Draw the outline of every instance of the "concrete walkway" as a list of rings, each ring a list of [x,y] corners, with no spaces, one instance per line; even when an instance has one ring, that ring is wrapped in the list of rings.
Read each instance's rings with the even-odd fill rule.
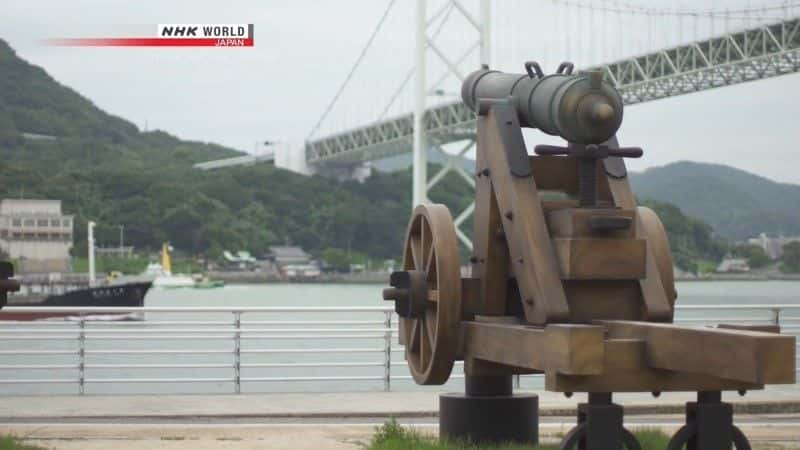
[[[82,396],[0,397],[0,434],[13,434],[23,438],[25,442],[56,450],[179,450],[188,449],[251,450],[260,449],[313,450],[362,450],[373,434],[375,425],[393,416],[403,423],[433,434],[437,433],[438,391],[413,391],[409,392],[307,393],[243,394],[239,395]],[[755,449],[797,449],[800,432],[800,389],[793,387],[774,387],[764,391],[755,391],[742,398],[734,393],[725,395],[726,400],[736,403],[741,426],[756,444]],[[692,399],[693,395],[684,393],[665,393],[658,399],[642,394],[619,394],[614,399],[625,406],[631,426],[659,427],[671,434],[683,421],[684,402]],[[569,399],[559,394],[539,392],[542,422],[539,432],[546,442],[557,442],[557,436],[573,426],[576,403],[586,400],[583,394]]]
[[[363,450],[373,436],[375,424],[330,423],[298,424],[276,424],[267,422],[220,425],[213,423],[194,424],[60,423],[32,424],[0,424],[0,434],[10,433],[23,438],[24,442],[55,450],[195,450],[217,449],[222,450]],[[800,431],[798,416],[738,416],[738,423],[754,445],[754,450],[798,450]],[[554,444],[575,424],[573,416],[545,421],[540,427],[540,436],[543,443]],[[647,423],[629,423],[628,427],[634,430],[639,427],[658,428],[671,435],[683,421],[682,416],[655,416],[647,416]],[[436,435],[435,419],[430,417],[427,423],[400,422],[405,426],[410,426],[425,434]]]
[[[26,443],[40,446],[49,450],[243,450],[363,450],[373,434],[373,428],[347,426],[325,427],[312,426],[298,427],[265,427],[261,426],[231,427],[206,426],[200,427],[172,426],[99,426],[95,424],[90,426],[80,425],[58,426],[0,425],[0,433],[12,433]]]
[[[19,436],[25,436],[24,442],[56,450],[262,450],[364,450],[374,431],[372,427],[339,425],[335,426],[276,427],[250,426],[233,428],[229,427],[208,426],[191,428],[184,427],[142,426],[72,426],[68,427],[46,426],[19,426],[9,430]],[[743,429],[751,441],[755,450],[798,450],[797,428],[752,427],[744,425]],[[560,440],[560,435],[549,429],[541,429],[540,434],[542,443],[554,445]],[[417,429],[423,433],[435,435],[437,430],[430,426]],[[0,434],[9,431],[5,426],[0,425]],[[674,427],[667,427],[663,430],[668,433],[674,432]]]
[[[139,418],[143,419],[190,418],[278,418],[407,417],[433,417],[438,413],[438,392],[428,391],[402,392],[310,393],[282,393],[227,395],[152,395],[130,396],[66,396],[0,397],[0,421],[21,421],[27,419],[100,418],[109,419]],[[743,398],[734,393],[725,393],[724,399],[735,404],[739,413],[800,413],[800,388],[793,386],[779,386],[760,391],[751,391]],[[685,402],[694,399],[691,393],[664,393],[657,400],[648,394],[617,394],[614,400],[626,407],[626,414],[679,414],[683,412]],[[571,398],[548,392],[539,392],[541,415],[569,416],[574,414],[576,404],[585,400],[585,394],[577,394]]]

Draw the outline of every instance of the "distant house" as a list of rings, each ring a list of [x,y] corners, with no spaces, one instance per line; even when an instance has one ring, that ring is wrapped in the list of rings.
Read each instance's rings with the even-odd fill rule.
[[[305,252],[302,248],[290,246],[273,246],[269,248],[270,253],[266,258],[274,262],[274,264],[280,268],[290,265],[308,265],[311,261],[311,256]]]
[[[717,273],[745,273],[750,271],[750,268],[746,259],[742,258],[725,258],[719,265],[716,270]]]
[[[2,199],[0,203],[0,248],[19,263],[19,272],[64,272],[69,270],[70,262],[70,250],[73,244],[73,226],[74,216],[61,213],[61,200],[11,199]]]
[[[222,253],[227,267],[242,270],[249,270],[253,268],[257,265],[257,260],[247,251],[239,251],[234,254],[226,250]]]

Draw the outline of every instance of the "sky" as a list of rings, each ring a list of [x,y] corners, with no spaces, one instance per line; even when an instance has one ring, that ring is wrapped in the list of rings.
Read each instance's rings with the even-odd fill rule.
[[[92,100],[100,108],[134,122],[139,128],[162,129],[185,139],[214,142],[251,152],[257,142],[276,141],[300,148],[350,70],[390,0],[292,0],[229,1],[5,0],[0,23],[0,38],[7,40],[21,57],[46,69],[54,78]],[[797,149],[800,136],[800,75],[795,74],[627,107],[619,136],[622,144],[644,147],[645,158],[628,163],[634,171],[682,160],[724,163],[779,181],[800,184]],[[621,4],[610,0],[581,0],[582,8],[555,0],[497,0],[492,7],[492,67],[508,71],[521,71],[524,60],[537,59],[549,71],[565,58],[583,67],[768,20],[773,12],[700,21],[669,15],[668,11],[710,7],[716,11],[782,3],[778,0],[643,1],[638,3],[666,12],[659,16],[602,10],[599,6]],[[414,0],[397,0],[369,52],[316,135],[323,135],[375,120],[412,66],[414,54]],[[256,47],[235,49],[71,48],[43,45],[43,39],[65,37],[100,37],[150,34],[158,23],[254,23]],[[454,59],[476,36],[466,19],[454,11],[434,42]],[[413,81],[390,110],[389,115],[411,111]],[[429,49],[428,80],[434,80],[445,70],[442,61]],[[451,75],[440,87],[447,96],[458,91],[458,80]],[[478,66],[475,53],[459,67],[464,74]],[[428,17],[438,11],[442,0],[429,0]],[[467,8],[477,14],[476,0],[463,0]],[[784,14],[800,15],[800,7],[794,7]]]

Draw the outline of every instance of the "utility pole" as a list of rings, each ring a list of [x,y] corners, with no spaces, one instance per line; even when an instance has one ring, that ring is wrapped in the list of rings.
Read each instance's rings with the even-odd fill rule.
[[[123,254],[124,242],[124,225],[118,225],[119,231],[120,232],[119,239],[119,250],[120,256],[121,258]]]

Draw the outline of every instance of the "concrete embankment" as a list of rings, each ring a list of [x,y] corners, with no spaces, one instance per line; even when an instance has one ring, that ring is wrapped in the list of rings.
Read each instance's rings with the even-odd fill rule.
[[[270,283],[290,282],[299,283],[329,283],[352,284],[379,284],[388,283],[389,273],[378,272],[345,274],[323,274],[318,277],[306,279],[289,280],[281,276],[276,272],[221,271],[212,271],[207,274],[210,279],[224,281],[229,284]]]

